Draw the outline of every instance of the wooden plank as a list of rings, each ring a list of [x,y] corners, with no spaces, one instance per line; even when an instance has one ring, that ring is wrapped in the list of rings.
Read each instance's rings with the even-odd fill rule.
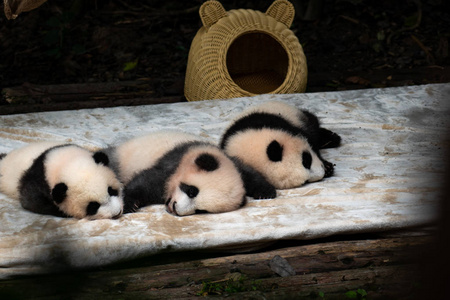
[[[174,253],[147,258],[139,267],[122,265],[101,270],[16,279],[0,282],[0,295],[13,296],[20,299],[27,298],[58,299],[70,297],[78,299],[155,299],[165,298],[184,299],[196,298],[200,295],[213,295],[230,299],[288,299],[302,297],[318,297],[322,292],[326,299],[345,299],[345,292],[361,289],[368,293],[367,299],[396,299],[396,297],[411,299],[420,291],[418,287],[428,285],[422,275],[418,255],[432,258],[435,248],[429,246],[433,241],[433,236],[404,236],[378,239],[319,242],[312,244],[306,244],[248,254],[229,255],[189,260],[190,253]],[[294,268],[296,275],[287,277],[280,277],[269,267],[269,262],[277,255],[282,257]],[[202,253],[196,252],[193,256],[198,257]]]
[[[69,110],[102,107],[129,106],[182,102],[186,101],[182,93],[182,89],[176,94],[167,93],[168,97],[158,97],[154,91],[154,86],[158,86],[162,84],[169,84],[170,82],[160,79],[156,80],[142,79],[142,80],[118,82],[91,83],[73,84],[47,85],[38,85],[26,83],[20,86],[3,88],[1,92],[3,100],[3,104],[0,100],[0,115],[37,112],[46,111]]]
[[[44,103],[20,105],[0,105],[0,115],[6,115],[37,112],[50,111],[72,110],[83,109],[101,108],[123,106],[134,106],[167,103],[185,102],[185,98],[173,96],[175,97],[149,98],[146,97],[142,98],[135,98],[119,99],[111,98],[99,100],[82,101],[80,102],[77,101],[60,103]]]
[[[109,82],[99,83],[66,84],[52,85],[38,85],[27,83],[20,86],[5,88],[1,91],[5,100],[9,103],[54,103],[72,101],[82,101],[95,100],[101,98],[134,98],[137,96],[149,96],[153,94],[151,82],[142,80],[142,81]]]

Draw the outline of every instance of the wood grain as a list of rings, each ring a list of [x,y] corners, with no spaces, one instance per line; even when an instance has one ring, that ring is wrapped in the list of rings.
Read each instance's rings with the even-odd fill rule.
[[[347,299],[345,293],[362,289],[367,292],[367,299],[413,299],[432,290],[426,271],[434,262],[433,257],[435,253],[434,236],[427,233],[412,236],[402,234],[393,236],[364,239],[360,237],[335,241],[327,239],[305,242],[298,241],[276,246],[268,250],[245,254],[227,254],[191,252],[159,255],[104,269],[36,277],[22,278],[0,282],[0,295],[6,295],[18,299],[36,298],[49,299],[71,298],[76,299],[188,299],[206,295],[230,299],[321,299],[318,295],[324,295],[325,299]],[[296,272],[295,276],[281,277],[272,270],[269,263],[277,254],[286,260]],[[219,288],[218,292],[205,292],[201,289],[209,284]],[[225,291],[226,287],[238,289],[236,292]]]

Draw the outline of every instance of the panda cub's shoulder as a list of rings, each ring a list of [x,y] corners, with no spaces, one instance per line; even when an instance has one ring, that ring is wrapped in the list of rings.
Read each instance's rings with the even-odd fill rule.
[[[0,160],[0,191],[12,198],[19,199],[19,186],[20,180],[24,172],[30,168],[36,158],[48,149],[64,144],[60,142],[37,142],[14,150],[8,153],[3,154],[4,156],[2,160]]]

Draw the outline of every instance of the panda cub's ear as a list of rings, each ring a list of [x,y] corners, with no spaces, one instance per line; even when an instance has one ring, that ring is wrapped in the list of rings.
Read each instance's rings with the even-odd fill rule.
[[[319,147],[320,149],[331,148],[339,147],[341,143],[341,137],[337,134],[327,129],[323,128],[319,128]]]
[[[208,172],[214,171],[215,170],[219,167],[219,163],[216,158],[212,155],[207,153],[203,153],[196,158],[195,163],[199,168]]]
[[[283,151],[283,147],[275,140],[273,140],[268,146],[266,150],[267,155],[270,160],[274,162],[278,162],[282,160]]]
[[[59,183],[55,185],[51,192],[52,198],[55,203],[59,204],[63,202],[65,200],[67,193],[66,193],[68,189],[67,185],[63,183]]]
[[[109,160],[108,155],[101,151],[98,151],[94,153],[93,156],[94,161],[98,164],[103,164],[104,166],[108,166],[109,162]]]

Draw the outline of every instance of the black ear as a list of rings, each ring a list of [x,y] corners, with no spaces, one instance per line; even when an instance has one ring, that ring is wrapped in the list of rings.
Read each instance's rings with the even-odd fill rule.
[[[319,149],[330,148],[334,148],[340,146],[341,141],[341,137],[337,134],[325,128],[320,128],[319,131]]]
[[[102,164],[106,166],[109,164],[109,159],[107,155],[104,152],[98,151],[94,153],[93,157],[96,163],[98,164]]]
[[[274,162],[277,162],[282,160],[282,157],[283,147],[275,140],[268,145],[266,152],[269,159]]]
[[[65,200],[68,188],[66,184],[64,183],[59,183],[55,185],[51,193],[53,201],[58,204],[62,203]]]
[[[205,153],[198,156],[195,161],[196,165],[201,169],[210,172],[215,170],[219,167],[219,163],[215,157],[209,154],[208,154]]]

